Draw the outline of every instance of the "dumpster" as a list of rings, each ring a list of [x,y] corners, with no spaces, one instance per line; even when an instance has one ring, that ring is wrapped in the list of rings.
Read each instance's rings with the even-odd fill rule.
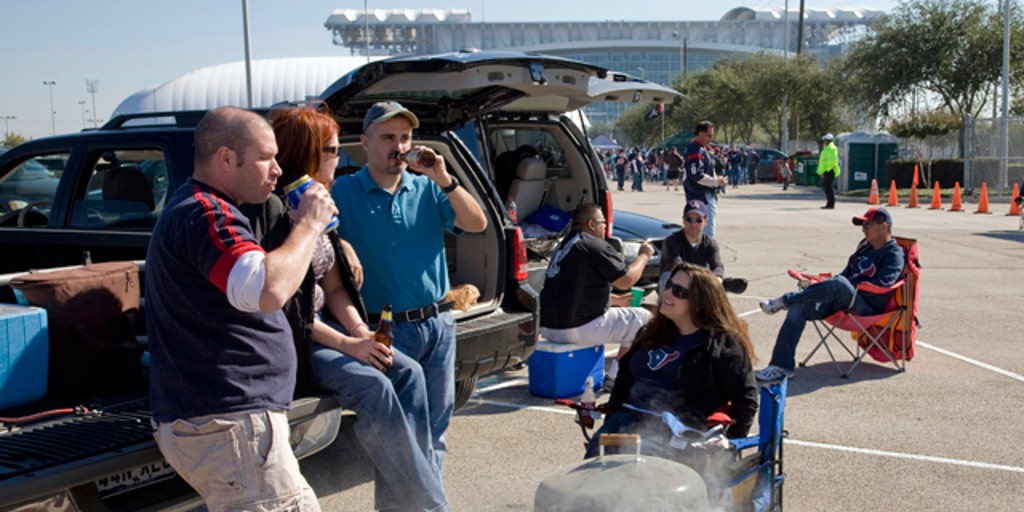
[[[794,184],[799,185],[820,186],[820,177],[817,173],[818,157],[816,154],[807,156],[796,156],[796,165],[794,171]]]

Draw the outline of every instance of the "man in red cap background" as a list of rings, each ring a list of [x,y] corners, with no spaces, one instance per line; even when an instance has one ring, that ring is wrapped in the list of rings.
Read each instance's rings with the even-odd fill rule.
[[[755,373],[758,380],[771,381],[792,375],[795,364],[795,351],[807,321],[823,319],[839,311],[848,309],[860,315],[883,313],[891,293],[873,294],[865,292],[856,292],[855,287],[859,283],[868,282],[881,287],[890,287],[900,278],[905,262],[903,250],[891,236],[892,218],[886,208],[871,208],[862,216],[853,217],[853,224],[861,227],[864,235],[843,271],[834,277],[810,285],[800,291],[787,293],[776,298],[763,300],[760,305],[763,311],[770,315],[785,309],[789,310],[778,335],[769,366]]]

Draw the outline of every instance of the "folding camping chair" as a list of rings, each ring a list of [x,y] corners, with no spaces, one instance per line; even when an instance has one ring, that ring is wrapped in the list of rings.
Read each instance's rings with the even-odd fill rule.
[[[915,238],[893,237],[904,251],[906,262],[899,280],[890,287],[879,287],[866,282],[856,286],[856,292],[882,293],[892,292],[889,304],[884,312],[876,315],[859,315],[851,311],[840,311],[822,320],[811,321],[821,339],[799,366],[804,367],[819,349],[823,346],[842,377],[846,379],[868,353],[877,361],[891,363],[898,372],[905,372],[907,362],[913,357],[916,340],[920,267],[918,256],[918,245]],[[829,344],[830,340],[836,342],[853,358],[853,362],[845,372],[841,368]],[[853,350],[836,334],[836,330],[849,331],[858,344]],[[790,270],[789,274],[797,280],[815,282],[824,276],[815,276]]]
[[[788,382],[787,377],[781,380],[761,385],[758,418],[758,434],[739,439],[734,439],[733,443],[741,455],[756,447],[757,452],[743,455],[743,460],[749,461],[750,465],[726,485],[734,490],[734,498],[745,506],[737,506],[735,510],[751,510],[755,512],[774,512],[781,511],[783,506],[782,491],[786,475],[783,470],[783,441],[789,434],[784,428],[784,419]]]

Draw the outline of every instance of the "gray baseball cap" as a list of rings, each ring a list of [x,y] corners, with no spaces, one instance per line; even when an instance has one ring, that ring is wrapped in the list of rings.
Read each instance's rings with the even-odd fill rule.
[[[377,102],[368,111],[363,122],[363,132],[365,133],[372,124],[386,121],[397,115],[400,115],[406,118],[414,129],[419,127],[419,122],[417,116],[397,102]]]

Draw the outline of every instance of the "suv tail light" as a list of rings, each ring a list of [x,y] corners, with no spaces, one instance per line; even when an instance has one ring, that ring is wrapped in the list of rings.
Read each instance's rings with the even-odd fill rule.
[[[517,227],[514,232],[513,239],[513,254],[514,278],[518,281],[525,281],[529,278],[528,269],[527,250],[523,233],[521,228]]]
[[[605,190],[605,202],[606,210],[605,214],[606,220],[606,231],[605,236],[608,237],[612,236],[613,231],[614,217],[613,208],[612,195],[610,190]]]

